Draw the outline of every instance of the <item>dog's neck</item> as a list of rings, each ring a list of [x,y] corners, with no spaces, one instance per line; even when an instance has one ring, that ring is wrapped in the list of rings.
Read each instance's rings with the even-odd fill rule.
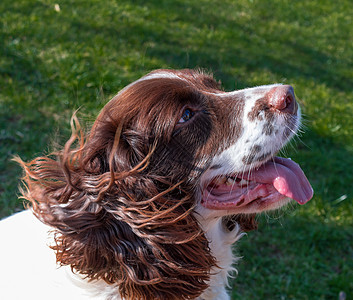
[[[232,245],[244,235],[241,231],[240,226],[235,222],[231,222],[229,218],[225,217],[211,217],[206,219],[197,214],[197,218],[209,242],[210,251],[216,259],[217,266],[210,270],[211,276],[209,286],[198,299],[202,300],[211,299],[229,299],[226,289],[229,285],[228,278],[232,276],[232,273],[237,273],[237,271],[233,265],[240,259],[233,254]]]

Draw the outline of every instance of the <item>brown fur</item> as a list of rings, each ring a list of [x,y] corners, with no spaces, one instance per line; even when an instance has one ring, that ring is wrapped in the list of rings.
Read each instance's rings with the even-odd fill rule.
[[[137,82],[131,87],[124,89],[104,107],[86,139],[75,116],[72,120],[72,135],[63,149],[52,155],[37,158],[28,163],[17,160],[25,170],[24,182],[26,186],[22,196],[31,203],[32,211],[41,221],[55,229],[55,243],[52,247],[56,253],[57,262],[63,265],[70,265],[74,271],[92,280],[101,279],[110,284],[118,285],[120,294],[126,299],[188,299],[197,297],[206,289],[211,269],[217,264],[208,247],[208,242],[192,213],[196,202],[195,195],[199,179],[209,162],[200,158],[215,156],[215,140],[226,129],[227,120],[220,122],[225,128],[212,128],[214,119],[222,115],[212,103],[212,97],[206,98],[196,87],[212,92],[219,89],[219,85],[212,77],[190,71],[182,71],[192,84],[187,84],[183,81],[164,78]],[[191,107],[196,114],[186,127],[177,123],[185,107]],[[239,101],[239,116],[245,103]],[[229,106],[225,103],[217,106],[225,110]],[[234,133],[235,137],[242,131],[240,126]],[[204,165],[194,165],[202,160]]]
[[[137,83],[134,89],[126,89],[104,107],[88,136],[85,140],[76,117],[72,121],[73,133],[63,150],[52,156],[37,158],[27,164],[19,160],[26,173],[24,180],[28,189],[22,194],[29,201],[36,216],[45,223],[56,229],[54,248],[59,264],[70,265],[74,270],[90,279],[102,279],[110,284],[118,284],[121,295],[127,299],[187,299],[199,296],[207,286],[211,267],[215,265],[215,261],[208,248],[208,243],[192,213],[195,204],[194,195],[194,182],[182,182],[193,169],[194,157],[207,140],[207,117],[204,117],[206,128],[203,139],[198,133],[197,139],[184,140],[183,150],[176,141],[189,135],[183,127],[172,140],[174,125],[179,111],[190,102],[190,97],[201,97],[197,93],[184,85],[166,80],[162,92],[149,82]],[[174,162],[173,169],[168,165],[167,157]],[[163,109],[163,119],[159,111]]]
[[[256,214],[240,214],[238,215],[233,215],[225,218],[224,221],[225,227],[230,231],[234,230],[234,229],[237,223],[239,225],[242,231],[247,232],[258,229],[258,224],[256,220]]]

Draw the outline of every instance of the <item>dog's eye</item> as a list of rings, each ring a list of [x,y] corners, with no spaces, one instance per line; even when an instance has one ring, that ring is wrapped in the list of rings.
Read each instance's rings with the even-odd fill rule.
[[[195,114],[196,113],[191,110],[192,109],[186,108],[188,109],[185,109],[181,118],[178,122],[178,124],[181,124],[189,121]]]

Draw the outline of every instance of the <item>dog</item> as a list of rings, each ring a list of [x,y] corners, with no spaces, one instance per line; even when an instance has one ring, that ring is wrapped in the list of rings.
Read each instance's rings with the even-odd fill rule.
[[[0,222],[1,243],[0,252],[1,278],[1,298],[9,299],[228,299],[227,285],[237,259],[232,252],[232,245],[247,231],[256,228],[255,214],[277,209],[293,200],[302,205],[311,199],[313,191],[301,168],[292,160],[274,156],[295,135],[300,125],[300,109],[291,86],[278,84],[261,86],[229,92],[223,91],[213,76],[202,71],[188,70],[156,70],[127,86],[105,105],[88,133],[84,134],[75,114],[71,120],[72,134],[62,150],[25,162],[17,158],[24,170],[22,196],[30,204],[28,209]]]

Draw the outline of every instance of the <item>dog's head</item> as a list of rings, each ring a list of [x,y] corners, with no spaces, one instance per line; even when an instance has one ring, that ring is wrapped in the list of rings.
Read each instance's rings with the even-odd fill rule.
[[[82,137],[77,120],[73,119],[73,134],[63,150],[57,153],[57,158],[41,157],[27,164],[22,163],[26,171],[25,179],[28,189],[23,195],[31,202],[34,213],[44,222],[56,229],[56,243],[53,247],[61,264],[69,265],[79,273],[91,279],[102,279],[111,284],[118,284],[121,295],[128,299],[167,299],[175,297],[179,299],[198,297],[207,286],[211,267],[217,264],[209,249],[207,240],[199,224],[200,220],[196,215],[206,219],[220,216],[252,214],[279,207],[288,202],[288,196],[303,204],[311,198],[312,190],[300,168],[293,161],[273,157],[295,133],[300,123],[300,113],[291,87],[282,85],[264,86],[227,93],[221,90],[218,83],[210,76],[199,72],[187,70],[179,71],[159,70],[151,73],[123,89],[103,108],[86,139]]]

